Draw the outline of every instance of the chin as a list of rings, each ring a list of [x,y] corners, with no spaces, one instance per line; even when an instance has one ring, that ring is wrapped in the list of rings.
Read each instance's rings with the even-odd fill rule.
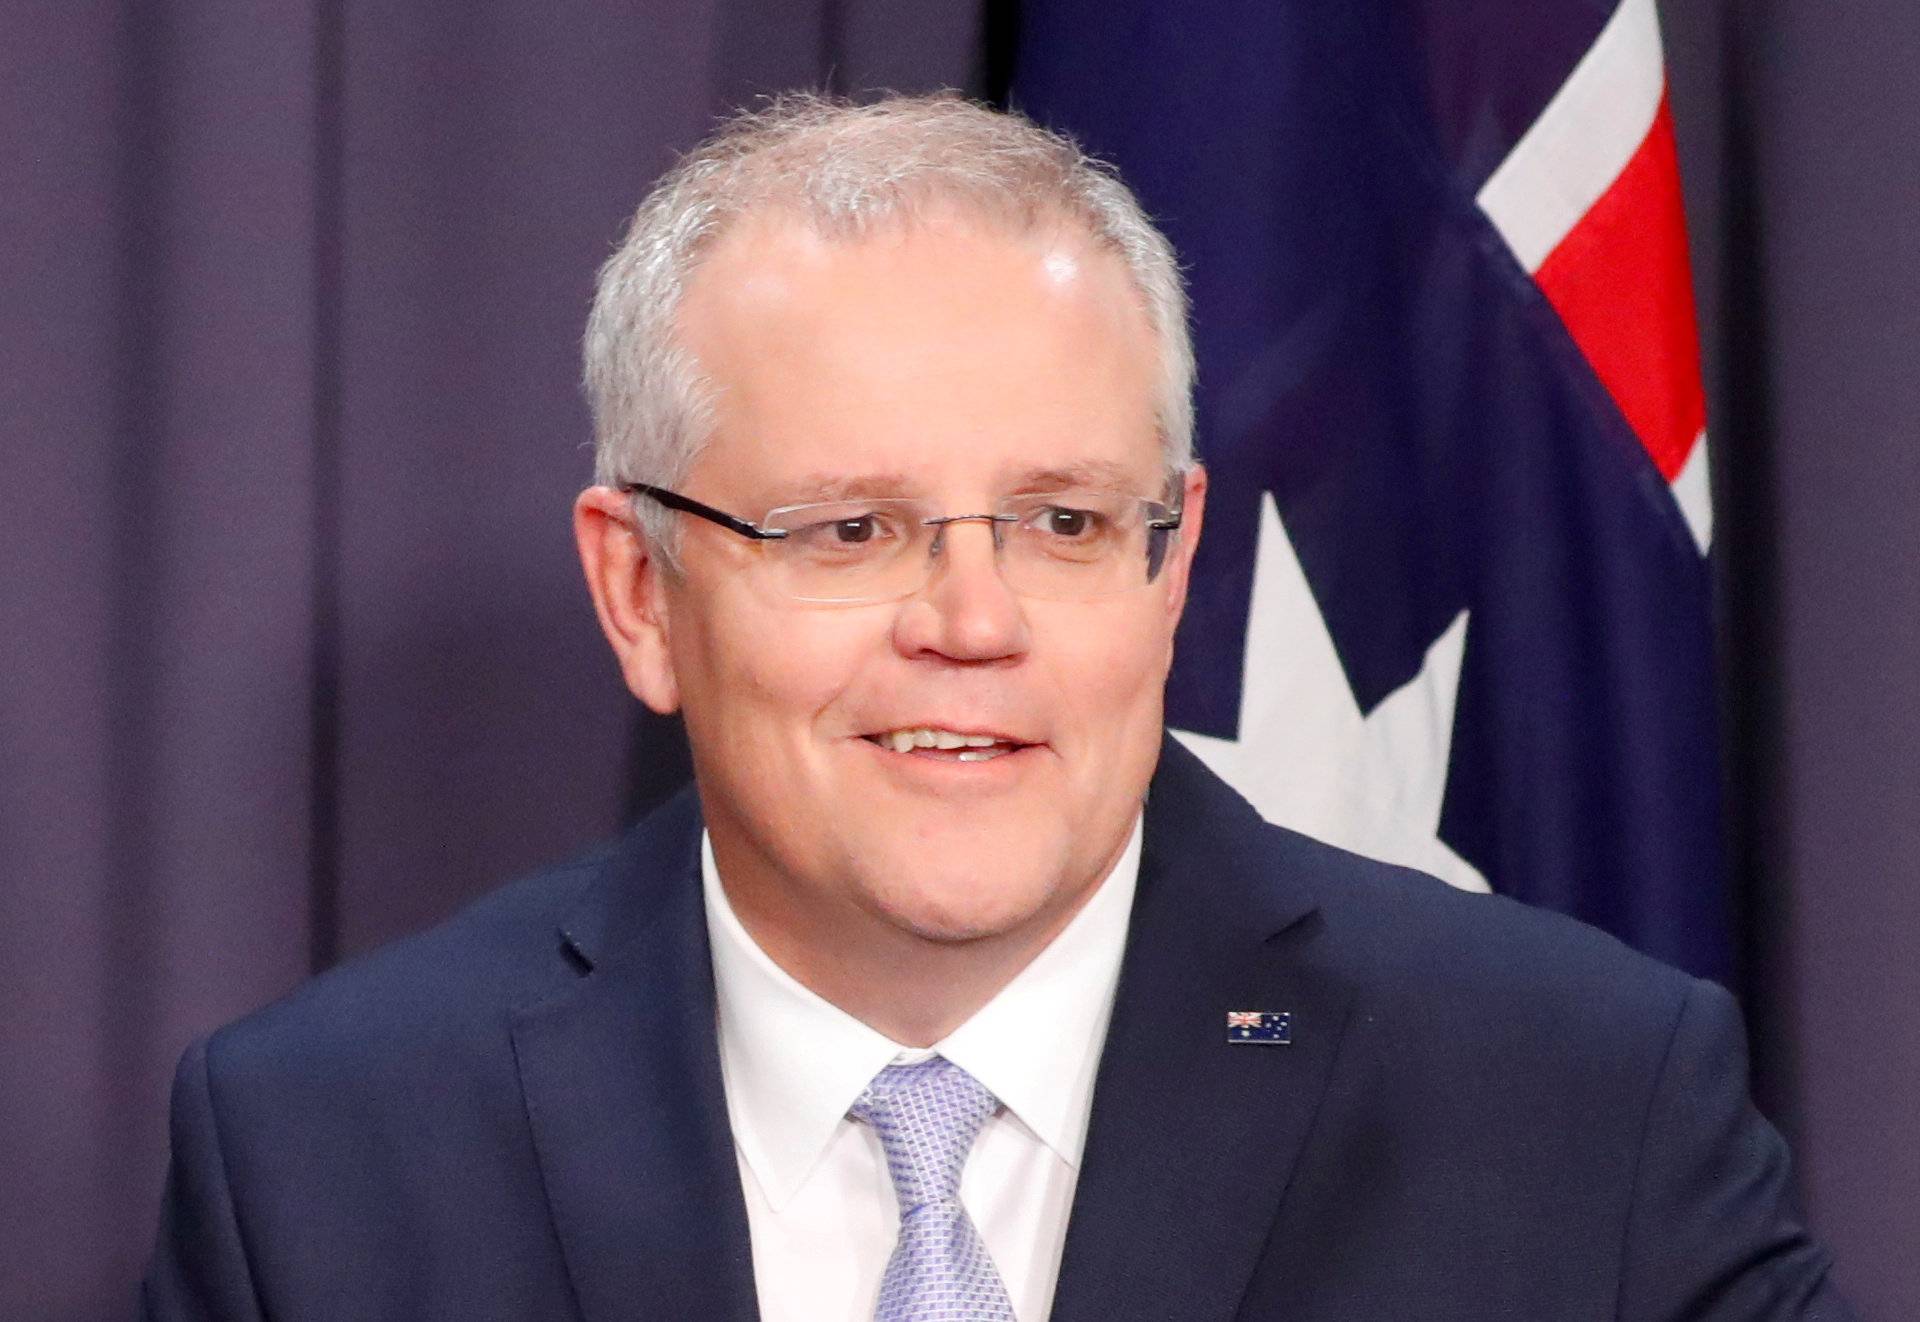
[[[1014,878],[996,872],[990,866],[958,875],[935,877],[922,873],[910,887],[890,886],[873,892],[882,913],[890,924],[923,940],[940,944],[964,944],[1008,935],[1043,921],[1059,889],[1058,879]]]

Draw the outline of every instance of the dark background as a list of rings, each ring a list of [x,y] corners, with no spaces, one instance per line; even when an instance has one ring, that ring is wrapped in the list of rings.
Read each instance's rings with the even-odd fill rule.
[[[997,89],[1014,68],[1009,11],[946,0],[655,0],[627,5],[420,0],[403,5],[11,1],[0,14],[0,1162],[0,1317],[86,1319],[126,1315],[156,1215],[170,1068],[186,1041],[339,959],[427,923],[500,880],[598,839],[684,774],[683,753],[635,713],[598,638],[573,559],[566,510],[590,470],[575,351],[594,272],[649,181],[728,104],[785,86]],[[1920,335],[1920,8],[1905,0],[1810,5],[1777,0],[1675,0],[1663,7],[1712,403],[1734,882],[1760,1097],[1796,1143],[1809,1213],[1869,1316],[1920,1310],[1920,697],[1920,385],[1914,367]]]

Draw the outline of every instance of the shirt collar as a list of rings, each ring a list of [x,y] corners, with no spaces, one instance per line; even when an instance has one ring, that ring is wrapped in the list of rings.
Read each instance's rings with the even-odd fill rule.
[[[735,1141],[774,1210],[782,1208],[805,1183],[854,1101],[879,1070],[898,1058],[915,1059],[931,1053],[904,1047],[810,991],[772,961],[740,924],[721,886],[709,839],[703,833],[701,859],[704,901],[715,980],[720,1054]],[[1119,972],[1139,869],[1142,829],[1137,819],[1126,846],[1106,880],[1061,933],[975,1016],[932,1048],[972,1074],[1056,1156],[1077,1168],[1084,1148],[1093,1086]]]

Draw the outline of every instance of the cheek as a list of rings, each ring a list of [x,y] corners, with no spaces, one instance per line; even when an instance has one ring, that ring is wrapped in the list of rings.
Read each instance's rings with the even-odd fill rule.
[[[1100,740],[1128,737],[1148,727],[1157,746],[1163,690],[1171,655],[1170,640],[1162,618],[1146,609],[1079,619],[1063,619],[1048,650],[1056,660],[1055,686],[1083,733]]]
[[[750,738],[760,742],[782,731],[803,733],[845,691],[872,646],[872,627],[850,617],[851,612],[770,611],[750,603],[715,601],[716,609],[700,612],[692,627],[677,634],[674,641],[676,675],[681,683],[689,729],[710,734],[726,742]]]

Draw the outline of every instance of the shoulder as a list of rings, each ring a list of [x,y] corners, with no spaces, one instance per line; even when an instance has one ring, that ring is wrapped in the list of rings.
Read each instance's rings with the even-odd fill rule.
[[[1383,974],[1397,972],[1441,987],[1460,981],[1504,992],[1543,984],[1578,989],[1643,985],[1678,994],[1693,981],[1687,975],[1638,952],[1600,930],[1568,916],[1496,895],[1464,891],[1421,872],[1356,856],[1294,836],[1294,847],[1314,854],[1317,898],[1342,939]]]
[[[1275,827],[1266,827],[1278,865],[1307,873],[1318,905],[1312,919],[1321,956],[1350,976],[1358,993],[1355,1012],[1391,1034],[1424,1039],[1421,1050],[1438,1049],[1457,1058],[1529,1060],[1542,1068],[1555,1059],[1583,1062],[1581,1078],[1593,1064],[1610,1059],[1639,1077],[1660,1066],[1688,1009],[1738,1023],[1732,999],[1724,990],[1672,968],[1573,918],[1494,895],[1465,892],[1425,874],[1357,856]]]
[[[306,1087],[364,1078],[370,1070],[442,1066],[466,1053],[492,1053],[503,1039],[511,1011],[568,985],[578,974],[567,962],[562,924],[606,870],[613,850],[604,848],[492,891],[434,928],[392,943],[317,976],[279,1000],[213,1033],[204,1046],[209,1077],[265,1079],[280,1076]]]
[[[1197,908],[1209,923],[1279,933],[1290,958],[1354,988],[1356,1013],[1372,1013],[1452,1049],[1479,1039],[1511,1047],[1526,1042],[1617,1044],[1639,1054],[1663,1048],[1689,998],[1707,986],[1574,919],[1498,896],[1464,892],[1426,874],[1351,853],[1263,820],[1255,808],[1177,742],[1169,739],[1148,805],[1149,849],[1158,830],[1162,858],[1180,860],[1173,870],[1190,877],[1178,905],[1157,912],[1160,924],[1180,924]]]

